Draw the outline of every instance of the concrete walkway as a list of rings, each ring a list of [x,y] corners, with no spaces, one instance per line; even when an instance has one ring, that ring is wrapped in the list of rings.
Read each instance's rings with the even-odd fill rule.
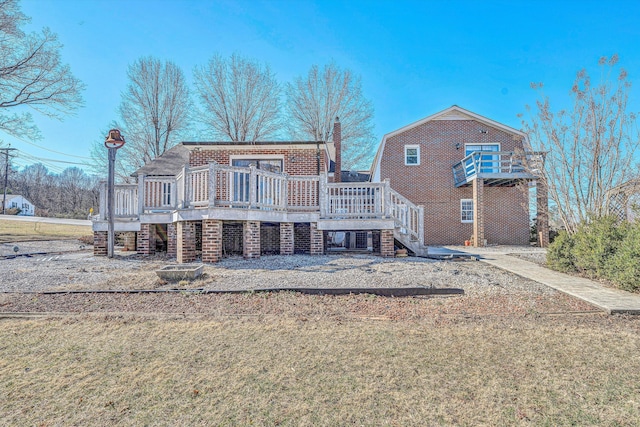
[[[601,309],[610,314],[640,314],[640,295],[606,287],[594,281],[553,271],[535,263],[518,258],[493,250],[484,250],[480,248],[474,248],[471,252],[480,256],[480,261],[546,285],[554,289],[585,301]]]

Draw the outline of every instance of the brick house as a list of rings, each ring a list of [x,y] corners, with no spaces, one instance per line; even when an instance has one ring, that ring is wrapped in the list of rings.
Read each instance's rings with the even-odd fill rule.
[[[469,239],[477,246],[488,244],[529,245],[530,234],[529,192],[535,177],[535,171],[540,169],[543,156],[538,153],[532,153],[526,135],[517,130],[454,105],[444,110],[385,135],[376,154],[371,171],[371,182],[389,182],[393,189],[415,204],[424,206],[424,245],[462,244]],[[546,191],[538,187],[538,228],[542,233],[541,245],[547,245],[548,236]]]
[[[427,245],[464,242],[473,234],[475,244],[494,243],[528,244],[529,234],[527,198],[515,184],[532,180],[535,176],[524,169],[530,157],[525,136],[518,131],[454,106],[449,109],[383,137],[370,174],[341,171],[341,131],[339,119],[334,123],[334,142],[311,141],[234,143],[230,142],[183,142],[135,172],[137,183],[116,185],[114,191],[114,230],[123,234],[126,248],[145,254],[165,251],[182,263],[200,259],[204,262],[216,262],[224,256],[236,254],[252,259],[264,254],[323,253],[342,250],[361,251],[388,256],[394,256],[395,246],[404,246],[420,256],[428,253]],[[94,255],[107,255],[106,183],[102,183],[100,213],[93,219]]]

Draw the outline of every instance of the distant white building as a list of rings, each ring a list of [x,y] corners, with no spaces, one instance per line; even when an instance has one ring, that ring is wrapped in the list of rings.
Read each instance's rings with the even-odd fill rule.
[[[12,195],[6,194],[5,209],[12,209],[16,208],[20,209],[20,213],[17,215],[24,216],[34,216],[35,208],[33,204],[21,195]],[[2,200],[3,195],[0,193],[0,200]]]

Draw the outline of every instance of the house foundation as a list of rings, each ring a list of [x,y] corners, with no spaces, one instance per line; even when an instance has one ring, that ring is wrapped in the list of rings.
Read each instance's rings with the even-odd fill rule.
[[[394,257],[395,254],[393,230],[384,229],[380,231],[380,255],[384,257]]]
[[[176,258],[177,254],[177,227],[176,223],[168,223],[167,226],[167,256],[170,258]]]

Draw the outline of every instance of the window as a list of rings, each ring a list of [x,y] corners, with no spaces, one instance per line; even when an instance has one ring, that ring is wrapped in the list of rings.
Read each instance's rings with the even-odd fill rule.
[[[482,154],[480,161],[480,173],[500,173],[499,155],[495,154]],[[500,151],[500,144],[465,144],[465,156],[466,156],[474,152],[496,152]]]
[[[405,145],[405,165],[420,165],[420,147],[417,145]]]
[[[163,183],[162,184],[162,202],[163,206],[171,206],[171,183],[165,182]]]
[[[474,208],[472,199],[461,199],[461,223],[471,223],[474,221],[473,214]]]

